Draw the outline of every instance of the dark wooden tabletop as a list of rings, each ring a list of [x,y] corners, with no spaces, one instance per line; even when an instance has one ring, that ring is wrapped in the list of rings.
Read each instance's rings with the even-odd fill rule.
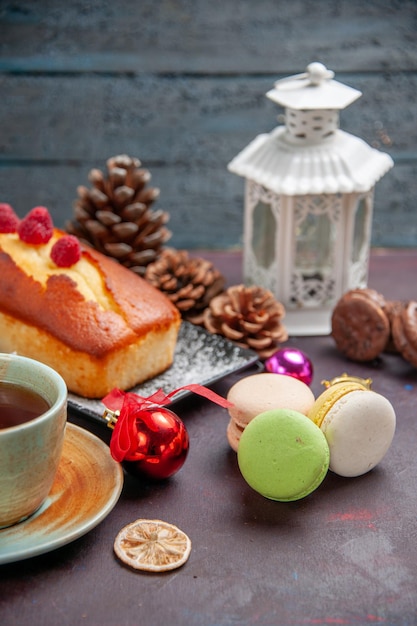
[[[311,496],[291,504],[268,501],[250,489],[243,480],[225,434],[228,418],[226,410],[193,396],[179,402],[175,409],[187,425],[191,441],[189,457],[178,475],[165,482],[153,485],[127,476],[119,502],[105,520],[83,537],[55,551],[0,567],[0,623],[5,626],[62,625],[133,626],[137,624],[215,626],[249,625],[274,626],[346,624],[355,625],[413,626],[417,619],[417,550],[416,531],[417,509],[417,416],[416,409],[417,371],[396,354],[384,354],[373,363],[360,365],[347,362],[337,351],[330,336],[301,338],[291,337],[288,343],[305,351],[313,361],[315,372],[312,388],[316,395],[322,390],[320,380],[346,372],[374,379],[373,388],[391,400],[397,413],[397,432],[388,454],[377,468],[360,478],[344,479],[331,473]],[[164,520],[176,524],[191,537],[193,547],[189,560],[182,568],[163,574],[142,574],[124,567],[113,554],[113,539],[123,526],[139,517]],[[416,295],[417,252],[392,252],[373,250],[369,284],[390,299],[413,299]],[[224,270],[230,284],[240,278],[240,256],[219,254],[210,257]],[[72,413],[69,419],[108,442],[109,430]],[[246,372],[229,376],[213,386],[222,395]]]

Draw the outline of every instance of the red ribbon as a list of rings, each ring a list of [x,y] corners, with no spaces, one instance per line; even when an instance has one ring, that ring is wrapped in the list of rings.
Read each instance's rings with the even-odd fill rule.
[[[118,462],[123,461],[130,453],[135,451],[136,442],[132,434],[135,428],[131,428],[140,412],[140,418],[148,428],[155,430],[152,420],[148,419],[150,408],[161,407],[171,403],[174,396],[182,391],[190,391],[203,397],[226,409],[234,405],[233,404],[209,389],[197,384],[191,384],[179,388],[167,394],[161,389],[146,397],[130,392],[125,392],[116,388],[104,397],[102,401],[107,408],[113,411],[119,411],[120,413],[113,431],[110,443],[110,451],[113,458]]]

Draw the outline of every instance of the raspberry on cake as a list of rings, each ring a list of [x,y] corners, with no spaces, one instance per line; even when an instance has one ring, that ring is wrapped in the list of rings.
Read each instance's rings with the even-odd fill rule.
[[[44,207],[39,206],[33,208],[19,224],[17,230],[20,239],[26,243],[38,245],[47,243],[51,239],[53,232],[53,223],[48,210]]]
[[[11,233],[16,232],[19,223],[19,219],[10,204],[4,203],[0,203],[0,233]]]
[[[69,235],[65,235],[56,241],[51,250],[51,258],[58,267],[70,267],[79,261],[81,257],[81,249],[79,241],[75,236]]]

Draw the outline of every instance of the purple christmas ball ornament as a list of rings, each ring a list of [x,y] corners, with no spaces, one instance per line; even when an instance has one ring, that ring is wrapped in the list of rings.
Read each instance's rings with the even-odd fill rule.
[[[298,349],[289,347],[285,347],[278,350],[270,357],[265,362],[265,368],[267,372],[279,374],[288,375],[296,378],[308,385],[311,384],[313,377],[313,366],[311,361],[305,353]]]

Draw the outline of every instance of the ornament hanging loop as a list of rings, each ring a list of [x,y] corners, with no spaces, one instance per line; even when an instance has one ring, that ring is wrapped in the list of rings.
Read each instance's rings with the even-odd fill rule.
[[[107,408],[105,408],[102,418],[106,421],[108,428],[112,429],[113,430],[117,422],[120,415],[120,411],[119,410],[113,411]]]

